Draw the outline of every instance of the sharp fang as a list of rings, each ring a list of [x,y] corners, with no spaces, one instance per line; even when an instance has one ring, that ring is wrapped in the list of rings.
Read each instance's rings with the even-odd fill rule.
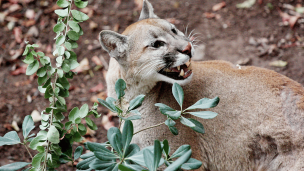
[[[180,73],[180,76],[184,76],[185,74],[183,68]]]
[[[180,66],[177,66],[177,69],[180,70]]]
[[[188,70],[192,70],[192,65],[190,63],[190,67],[189,65]]]
[[[167,68],[163,71],[167,72],[171,72],[171,70]]]
[[[189,67],[191,63],[190,62],[189,60],[187,63],[186,61],[186,66]]]

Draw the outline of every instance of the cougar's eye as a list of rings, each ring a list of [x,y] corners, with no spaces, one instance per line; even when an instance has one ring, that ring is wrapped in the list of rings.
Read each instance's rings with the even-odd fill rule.
[[[177,34],[176,28],[175,30],[174,28],[170,30],[175,34]]]
[[[161,41],[154,41],[156,42],[152,43],[152,47],[157,48],[158,48],[165,45],[165,42]]]

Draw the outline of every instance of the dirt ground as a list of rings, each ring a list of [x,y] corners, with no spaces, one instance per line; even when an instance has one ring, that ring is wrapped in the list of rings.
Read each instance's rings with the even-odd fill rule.
[[[223,0],[150,0],[154,7],[156,13],[159,17],[168,19],[175,24],[182,32],[187,25],[189,30],[195,30],[200,41],[197,45],[195,58],[202,60],[227,60],[234,64],[258,66],[274,70],[295,80],[304,85],[304,25],[303,12],[292,29],[290,25],[293,19],[282,21],[282,13],[292,13],[292,7],[304,5],[303,0],[258,0],[250,9],[240,9],[235,6],[244,0],[225,0],[226,6],[214,12],[211,8]],[[0,119],[0,136],[13,129],[10,124],[15,120],[21,129],[23,118],[36,110],[40,112],[47,107],[48,101],[44,99],[37,89],[37,77],[26,76],[22,71],[24,57],[18,55],[24,47],[23,40],[39,44],[38,50],[42,51],[52,57],[55,34],[52,30],[56,22],[57,17],[54,11],[56,1],[44,0],[34,1],[28,0],[18,3],[18,0],[0,0]],[[89,64],[89,70],[78,74],[70,81],[72,88],[69,96],[66,100],[69,111],[74,107],[87,103],[92,106],[94,101],[93,97],[100,97],[105,96],[106,87],[103,74],[105,67],[96,71],[96,64],[91,60],[93,56],[102,57],[107,61],[110,57],[101,49],[97,38],[100,31],[106,29],[122,32],[129,25],[137,21],[139,16],[138,0],[89,0],[89,6],[83,11],[91,16],[89,20],[81,24],[85,34],[78,40],[79,46],[75,51],[80,62],[87,57]],[[30,162],[30,158],[26,151],[21,145],[0,147],[0,166],[10,163],[20,161]],[[117,117],[110,118],[109,123],[102,121],[102,116],[94,121],[99,128],[93,136],[86,136],[88,140],[102,142],[106,141],[106,124],[117,123]],[[1,13],[9,10],[13,1],[17,2],[20,8],[10,13],[1,21]],[[98,112],[105,116],[108,112],[104,107],[98,107]],[[35,17],[31,19],[26,14],[28,10],[34,11]],[[63,166],[58,170],[72,170],[72,166]],[[100,84],[104,87],[96,91],[90,89]],[[8,27],[11,22],[15,23],[11,31]],[[19,136],[22,137],[22,131],[18,131]],[[38,131],[37,127],[34,132]]]

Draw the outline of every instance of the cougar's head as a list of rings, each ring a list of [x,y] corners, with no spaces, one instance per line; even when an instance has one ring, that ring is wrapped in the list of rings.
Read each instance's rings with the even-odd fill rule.
[[[127,79],[131,78],[140,81],[156,82],[161,81],[172,83],[176,82],[182,85],[190,81],[192,77],[191,58],[193,56],[194,50],[192,43],[189,38],[172,24],[165,20],[159,18],[154,14],[152,5],[146,0],[144,0],[143,7],[140,16],[139,21],[131,25],[121,34],[110,31],[102,31],[100,34],[100,41],[103,48],[108,52],[110,56],[116,59],[120,66],[120,67],[125,74]]]

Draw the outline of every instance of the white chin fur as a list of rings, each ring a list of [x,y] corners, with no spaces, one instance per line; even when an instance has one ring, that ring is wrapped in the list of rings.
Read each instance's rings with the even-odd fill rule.
[[[192,80],[193,74],[193,73],[187,78],[183,80],[175,80],[171,78],[165,76],[161,74],[157,73],[156,79],[158,80],[156,81],[162,81],[173,84],[176,83],[177,83],[182,86],[187,84]]]

